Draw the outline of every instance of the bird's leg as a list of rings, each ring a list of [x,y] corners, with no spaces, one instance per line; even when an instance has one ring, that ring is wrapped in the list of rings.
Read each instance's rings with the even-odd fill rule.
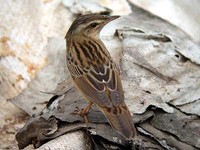
[[[77,106],[76,109],[77,109],[74,113],[74,114],[78,114],[83,117],[84,117],[85,122],[88,127],[88,117],[87,116],[89,112],[90,111],[93,104],[94,103],[90,102],[89,103],[85,108],[81,109]]]

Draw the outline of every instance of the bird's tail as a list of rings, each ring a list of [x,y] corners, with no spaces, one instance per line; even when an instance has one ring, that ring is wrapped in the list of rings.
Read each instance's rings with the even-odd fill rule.
[[[120,134],[124,137],[128,139],[129,139],[133,138],[136,134],[136,130],[134,126],[133,120],[129,111],[128,106],[127,108],[126,104],[124,104],[116,107],[114,106],[111,108],[103,107],[99,107],[99,108],[104,114],[107,118],[111,126]]]

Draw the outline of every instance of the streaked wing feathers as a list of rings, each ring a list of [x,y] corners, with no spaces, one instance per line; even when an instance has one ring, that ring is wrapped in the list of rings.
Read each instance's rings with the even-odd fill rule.
[[[91,67],[85,74],[82,69],[77,66],[73,64],[68,64],[68,67],[72,75],[74,81],[76,85],[80,90],[85,97],[87,99],[102,107],[109,107],[116,106],[123,102],[124,100],[122,86],[118,71],[115,69],[110,69],[112,68],[116,68],[112,66],[112,67],[104,65],[105,66],[101,65],[96,67]]]

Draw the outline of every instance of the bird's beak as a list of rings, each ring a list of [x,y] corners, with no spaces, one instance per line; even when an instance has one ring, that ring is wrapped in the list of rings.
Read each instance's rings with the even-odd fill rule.
[[[106,21],[102,24],[101,28],[102,28],[107,24],[112,21],[120,17],[121,16],[106,16]]]
[[[101,30],[105,25],[114,20],[120,17],[121,16],[105,16],[105,22],[103,23],[102,24],[99,29],[100,32]]]
[[[110,16],[106,22],[107,22],[107,23],[116,19],[120,17],[121,16]]]

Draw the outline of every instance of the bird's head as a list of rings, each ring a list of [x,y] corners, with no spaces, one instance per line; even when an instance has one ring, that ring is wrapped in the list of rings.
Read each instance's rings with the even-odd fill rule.
[[[86,14],[88,15],[83,15],[78,17],[72,24],[67,33],[66,37],[69,36],[78,35],[82,35],[90,37],[94,37],[98,36],[101,30],[105,25],[111,21],[116,19],[120,17],[118,16],[112,16],[96,14]]]

